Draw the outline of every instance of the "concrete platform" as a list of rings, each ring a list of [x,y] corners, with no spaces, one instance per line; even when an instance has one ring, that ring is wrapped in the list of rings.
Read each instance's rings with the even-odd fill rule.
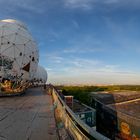
[[[20,96],[26,92],[24,91],[16,93],[6,93],[0,92],[0,97],[7,97],[16,96]]]
[[[57,140],[58,138],[55,121],[54,114],[54,112],[52,108],[52,97],[43,92],[43,89],[39,88],[33,88],[28,90],[27,89],[26,94],[25,94],[21,96],[9,97],[4,97],[0,98],[0,140]]]

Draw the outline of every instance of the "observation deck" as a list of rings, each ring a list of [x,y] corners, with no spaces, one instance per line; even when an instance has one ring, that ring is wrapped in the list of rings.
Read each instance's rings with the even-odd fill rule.
[[[46,93],[44,92],[42,88],[31,88],[26,91],[26,93],[21,96],[7,97],[1,97],[0,100],[0,140],[57,140],[58,136],[55,123],[54,112],[52,108],[52,97]]]

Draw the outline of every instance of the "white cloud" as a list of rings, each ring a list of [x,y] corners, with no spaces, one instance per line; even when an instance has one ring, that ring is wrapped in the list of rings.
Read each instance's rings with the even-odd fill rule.
[[[115,4],[119,2],[119,0],[104,0],[104,3],[107,4]]]
[[[95,10],[99,9],[105,11],[115,10],[119,8],[124,9],[124,8],[129,10],[132,9],[139,9],[140,7],[140,1],[138,0],[63,0],[65,7],[72,9],[79,9],[86,10],[90,10],[94,9]]]
[[[73,64],[78,66],[78,65],[83,68],[95,67],[96,66],[100,64],[102,62],[98,60],[89,59],[79,58],[73,58],[70,62]]]
[[[71,8],[79,8],[87,10],[91,9],[93,5],[92,5],[95,0],[64,0],[64,3],[66,7]]]
[[[101,62],[89,60],[79,59],[74,59],[70,61],[72,62],[64,62],[69,64],[67,67],[66,64],[57,66],[58,68],[58,70],[50,71],[49,76],[49,82],[56,84],[140,84],[140,73],[135,73],[128,71],[121,70],[119,66],[117,65],[106,65],[101,63]],[[62,69],[59,69],[60,68]]]
[[[6,0],[1,0],[0,3],[0,8],[1,6],[6,8],[7,10],[7,12],[11,12],[15,11],[16,13],[17,8],[20,9],[22,8],[23,9],[31,12],[40,14],[44,12],[45,10],[45,8],[43,8],[45,4],[45,3],[44,1],[34,0],[8,0],[4,1]],[[9,7],[10,5],[10,9]]]
[[[101,52],[106,50],[106,44],[101,38],[100,40],[93,35],[95,34],[89,35],[85,34],[83,35],[84,34],[80,35],[75,39],[75,38],[70,41],[69,42],[69,46],[62,51],[65,53],[90,53],[97,52]]]
[[[117,74],[120,68],[119,65],[106,65],[104,66],[100,68],[99,67],[99,71],[104,72],[117,72]]]
[[[102,48],[92,46],[90,47],[86,47],[82,46],[84,47],[80,46],[73,46],[73,47],[65,49],[63,52],[66,53],[87,53],[100,52],[105,50]],[[84,44],[83,43],[83,45],[84,45]]]
[[[54,56],[49,58],[53,61],[51,61],[51,66],[48,67],[52,70],[48,70],[49,76],[49,82],[57,84],[101,84],[140,84],[140,73],[136,73],[129,71],[124,70],[118,65],[107,64],[102,61],[99,60],[87,59],[75,57],[65,57],[64,55],[64,58],[59,56]],[[56,63],[58,62],[54,61],[56,59],[61,60],[61,63]]]
[[[77,72],[71,75],[70,70],[69,70],[67,74],[55,73],[50,73],[49,79],[49,83],[50,82],[54,84],[86,84],[140,84],[140,74],[123,73],[107,72],[99,72],[92,70],[94,71],[84,71],[80,70],[74,71]]]
[[[80,28],[78,27],[80,27],[78,22],[76,20],[72,20],[72,22],[75,28],[78,29]]]
[[[47,55],[46,59],[47,57],[47,61],[51,62],[52,64],[55,63],[61,63],[64,59],[64,58],[53,54],[51,55]]]

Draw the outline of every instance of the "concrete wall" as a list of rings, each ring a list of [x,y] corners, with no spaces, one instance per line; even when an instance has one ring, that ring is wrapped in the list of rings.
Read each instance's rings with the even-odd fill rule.
[[[62,122],[64,126],[73,138],[73,139],[78,140],[110,140],[99,133],[94,129],[93,129],[87,125],[81,120],[77,117],[77,116],[65,103],[61,98],[58,93],[56,89],[52,86],[50,86],[50,92],[52,95],[54,101],[54,105],[57,110],[57,111],[59,115],[60,119]]]

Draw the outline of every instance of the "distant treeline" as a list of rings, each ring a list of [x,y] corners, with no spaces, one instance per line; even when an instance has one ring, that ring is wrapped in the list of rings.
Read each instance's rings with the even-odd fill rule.
[[[56,85],[57,89],[62,90],[62,94],[65,95],[73,95],[75,99],[76,99],[88,105],[92,104],[91,103],[91,99],[90,92],[106,91],[122,91],[126,90],[135,91],[140,91],[140,85],[109,85],[107,86],[57,86]]]
[[[109,85],[105,86],[56,86],[58,90],[59,89],[64,90],[62,89],[69,90],[82,90],[90,92],[95,91],[116,91],[116,90],[120,91],[125,90],[136,91],[140,91],[140,85]]]
[[[74,96],[74,98],[78,100],[87,105],[90,105],[91,103],[91,101],[90,92],[95,91],[105,91],[106,89],[105,87],[91,86],[57,86],[57,89],[62,90],[62,94],[65,95],[70,95]]]

